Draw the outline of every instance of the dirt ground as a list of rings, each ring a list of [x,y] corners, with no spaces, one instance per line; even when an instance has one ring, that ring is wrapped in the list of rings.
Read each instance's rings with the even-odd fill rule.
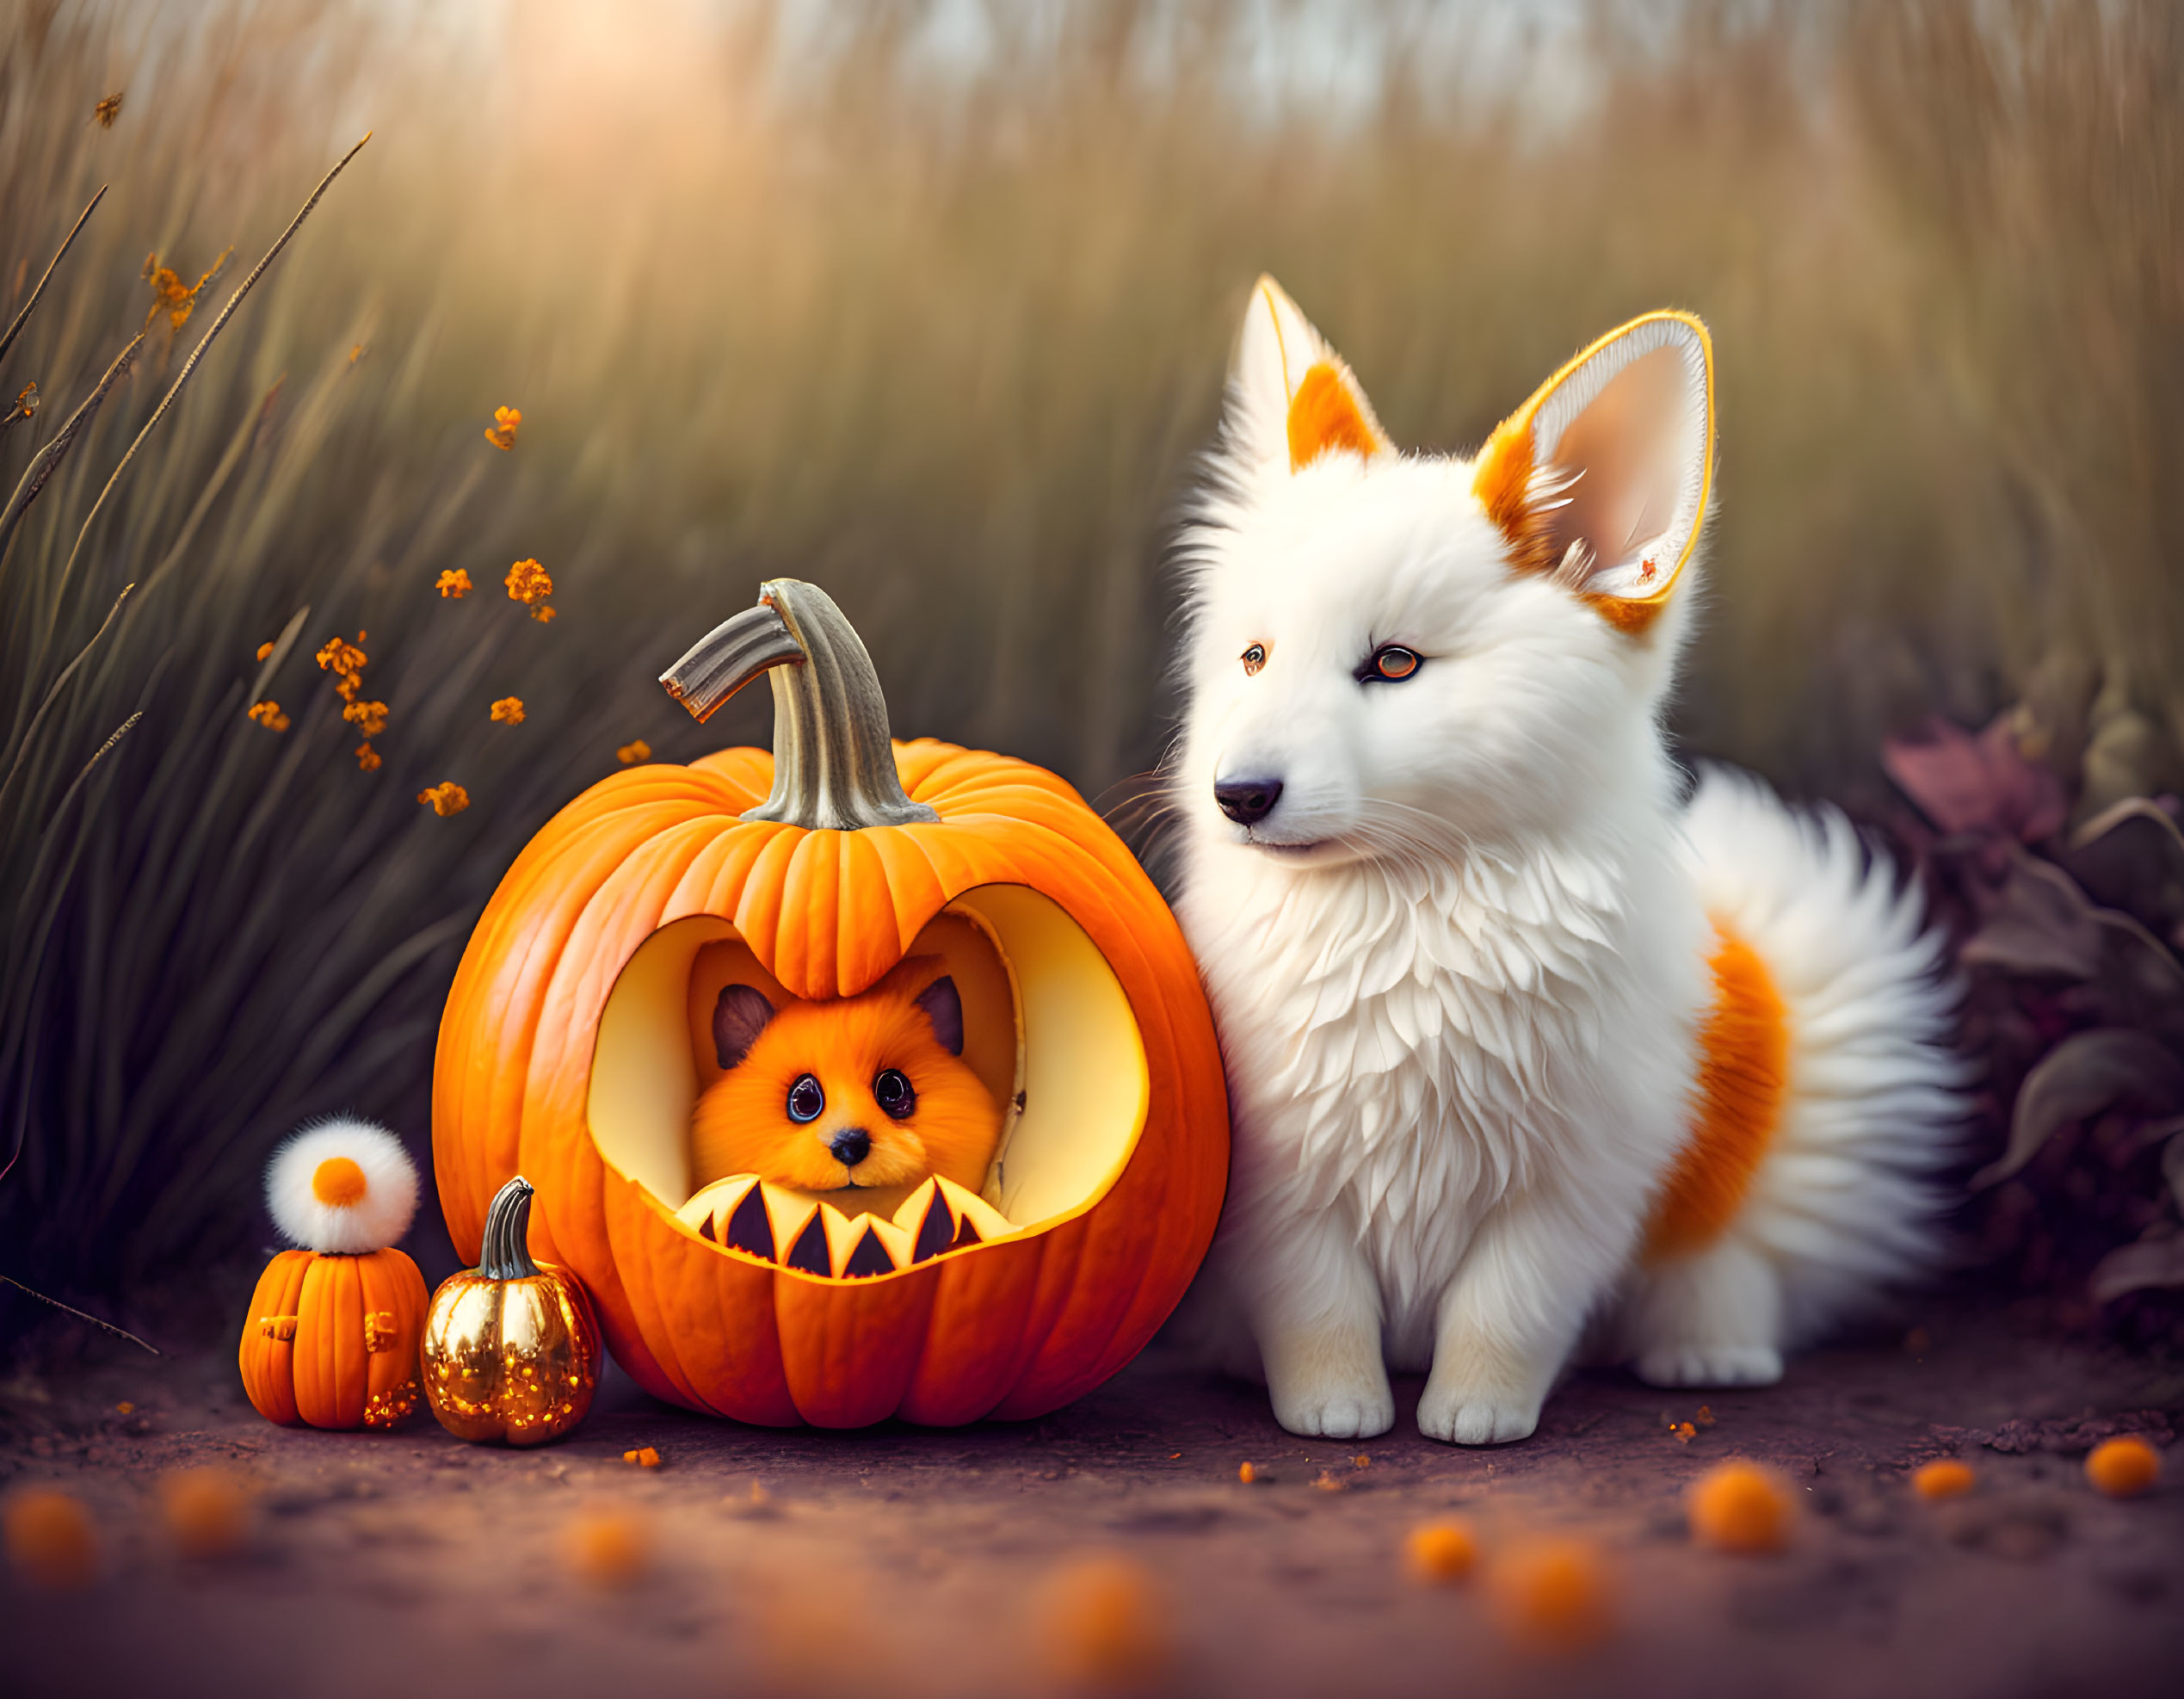
[[[2001,1696],[2174,1694],[2184,1646],[2184,1453],[2149,1498],[2109,1502],[2085,1485],[2080,1459],[2093,1437],[2120,1427],[2167,1439],[2184,1412],[2184,1373],[2018,1332],[2001,1318],[1969,1313],[1798,1359],[1781,1387],[1697,1396],[1663,1394],[1617,1373],[1581,1373],[1556,1394],[1533,1440],[1485,1452],[1423,1441],[1410,1421],[1419,1384],[1401,1386],[1397,1431],[1365,1444],[1304,1443],[1279,1431],[1256,1390],[1210,1380],[1157,1350],[1082,1403],[1036,1424],[848,1434],[750,1430],[660,1406],[617,1376],[582,1430],[531,1453],[460,1444],[423,1412],[390,1435],[275,1429],[250,1410],[226,1352],[157,1360],[103,1344],[66,1371],[20,1372],[0,1389],[0,1494],[57,1485],[87,1500],[101,1530],[101,1576],[85,1590],[52,1593],[0,1573],[0,1692],[44,1695],[720,1694],[998,1695],[1067,1689],[1068,1566],[1091,1552],[1119,1555],[1151,1579],[1152,1687],[1177,1694],[1533,1693]],[[1608,1566],[1613,1626],[1591,1650],[1546,1655],[1512,1641],[1484,1582],[1427,1587],[1405,1574],[1402,1541],[1421,1521],[1454,1515],[1473,1527],[1487,1563],[1542,1531],[1592,1541]],[[1731,1455],[1766,1461],[1789,1477],[1803,1505],[1788,1551],[1742,1559],[1694,1548],[1681,1507],[1687,1482]],[[248,1479],[255,1520],[243,1548],[214,1560],[177,1555],[156,1511],[162,1473],[211,1462]],[[635,1541],[645,1561],[620,1586],[586,1578],[570,1556],[579,1529],[604,1520]],[[1978,1472],[1971,1497],[1935,1504],[1911,1494],[1908,1468],[1953,1453]],[[657,1469],[622,1461],[640,1446],[657,1449]]]

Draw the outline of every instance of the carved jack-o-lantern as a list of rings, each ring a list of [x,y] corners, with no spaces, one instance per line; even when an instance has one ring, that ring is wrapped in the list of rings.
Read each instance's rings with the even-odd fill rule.
[[[775,752],[746,749],[614,775],[568,805],[518,856],[470,941],[442,1021],[435,1080],[435,1169],[456,1247],[475,1254],[488,1200],[519,1169],[539,1184],[531,1244],[586,1282],[616,1358],[655,1395],[756,1423],[853,1426],[897,1415],[930,1424],[1042,1413],[1082,1394],[1130,1361],[1173,1308],[1209,1245],[1225,1183],[1228,1132],[1222,1067],[1196,971],[1174,919],[1126,847],[1063,781],[1026,763],[929,741],[890,745],[885,704],[863,646],[834,603],[814,586],[785,579],[702,643],[663,681],[701,720],[743,683],[770,669],[775,703]],[[700,1192],[690,1165],[692,1106],[720,1074],[711,1029],[724,990],[752,985],[774,1003],[854,997],[910,955],[939,957],[962,1004],[962,1056],[1004,1110],[996,1158],[978,1192],[940,1178],[861,1214],[853,1193],[810,1194],[731,1175]]]

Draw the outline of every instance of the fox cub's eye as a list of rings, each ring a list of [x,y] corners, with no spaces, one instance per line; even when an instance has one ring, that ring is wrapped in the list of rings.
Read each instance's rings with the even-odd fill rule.
[[[1263,668],[1267,659],[1267,651],[1265,646],[1255,643],[1246,648],[1241,657],[1247,677],[1255,675]]]
[[[1422,665],[1422,658],[1410,649],[1396,645],[1385,645],[1375,651],[1357,676],[1361,683],[1402,681],[1413,676]]]
[[[899,1070],[890,1068],[879,1072],[873,1083],[873,1095],[881,1109],[892,1119],[902,1120],[914,1113],[916,1106],[916,1092],[910,1079]]]
[[[799,1078],[790,1087],[787,1101],[787,1110],[791,1119],[799,1123],[807,1123],[817,1119],[825,1109],[825,1096],[820,1082],[813,1075],[806,1074]]]

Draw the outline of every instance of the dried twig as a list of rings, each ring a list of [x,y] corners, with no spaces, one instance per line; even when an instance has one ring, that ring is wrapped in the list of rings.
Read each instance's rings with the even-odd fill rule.
[[[39,1301],[93,1325],[133,1344],[156,1356],[166,1355],[140,1338],[120,1327],[52,1298],[4,1274],[0,1274],[0,1281]]]
[[[186,361],[184,367],[126,453],[92,505],[59,576],[58,587],[65,591],[80,553],[108,497],[137,454],[188,381],[201,360],[241,303],[320,200],[330,184],[371,137],[367,132],[324,177],[282,233],[234,293]]]
[[[87,205],[22,307],[4,334],[0,336],[0,361],[3,361],[8,351],[21,332],[61,261],[107,190],[107,185],[102,185]]]

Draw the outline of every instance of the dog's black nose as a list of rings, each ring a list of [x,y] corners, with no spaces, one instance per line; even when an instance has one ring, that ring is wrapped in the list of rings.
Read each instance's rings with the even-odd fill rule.
[[[830,1149],[834,1157],[847,1166],[854,1167],[866,1158],[871,1149],[871,1138],[864,1129],[851,1128],[838,1132],[830,1140]]]
[[[1249,827],[1271,813],[1282,793],[1283,783],[1280,779],[1248,779],[1215,782],[1213,797],[1221,812],[1235,823]]]

